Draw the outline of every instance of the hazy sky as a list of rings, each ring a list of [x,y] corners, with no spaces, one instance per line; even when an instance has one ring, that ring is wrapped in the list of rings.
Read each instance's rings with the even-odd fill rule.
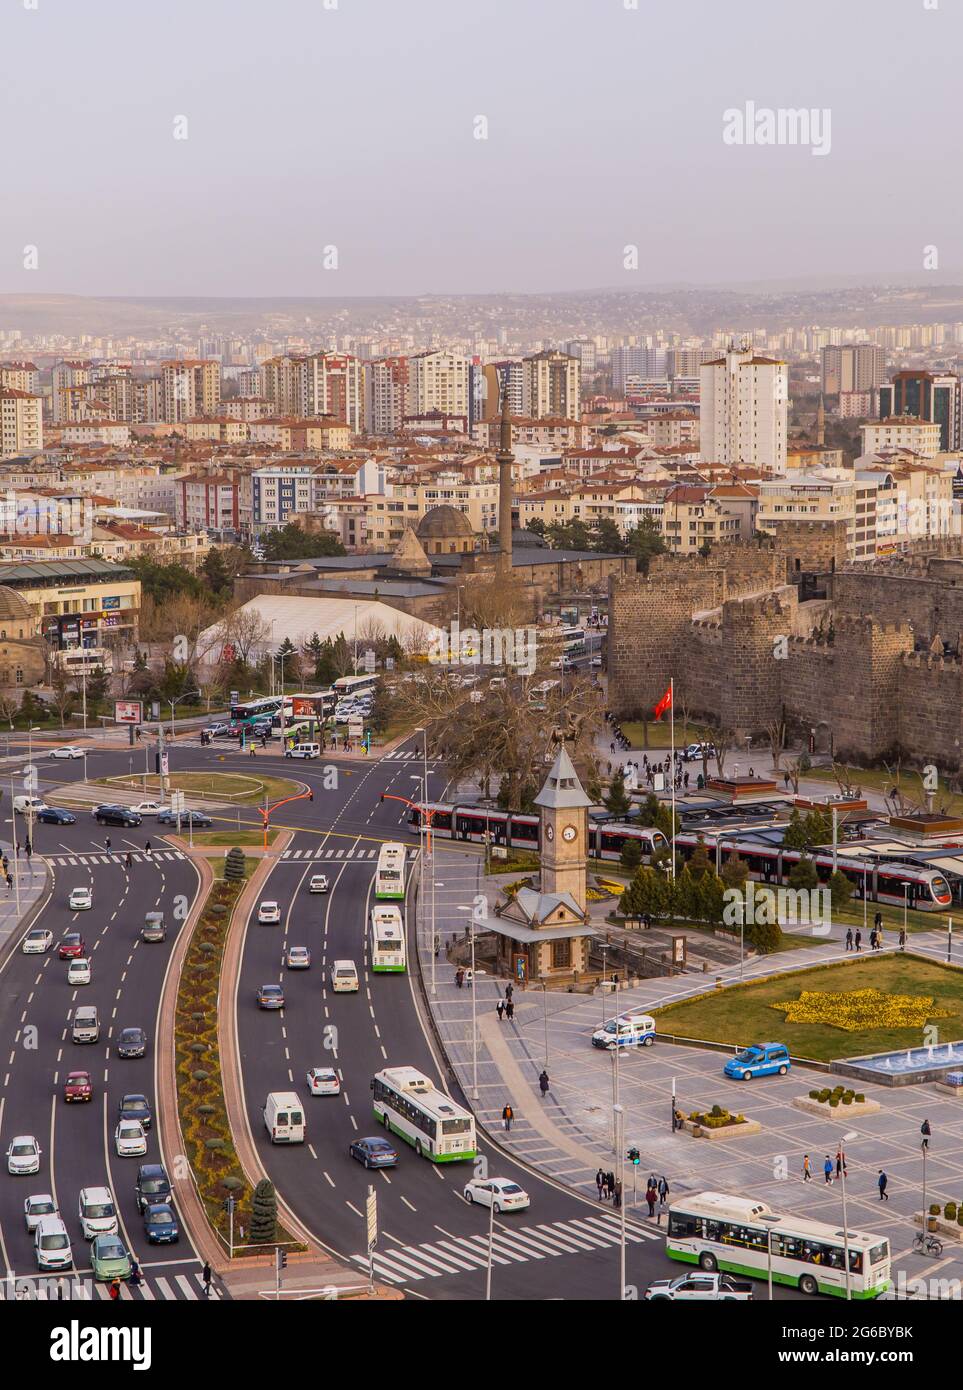
[[[963,21],[957,0],[834,0],[637,0],[495,0],[338,0],[334,10],[321,0],[4,0],[0,13],[0,72],[5,106],[0,213],[0,293],[343,295],[562,290],[681,281],[704,283],[857,273],[918,274],[926,246],[937,246],[941,271],[962,266],[959,74]],[[768,108],[830,109],[831,152],[819,158],[807,147],[726,145],[722,112],[749,102]],[[622,268],[626,244],[639,246],[639,271]],[[38,247],[39,270],[23,270],[25,245]],[[337,247],[338,269],[323,269],[324,246]],[[177,116],[187,117],[188,139],[173,139]],[[488,121],[488,140],[473,138],[478,115]]]

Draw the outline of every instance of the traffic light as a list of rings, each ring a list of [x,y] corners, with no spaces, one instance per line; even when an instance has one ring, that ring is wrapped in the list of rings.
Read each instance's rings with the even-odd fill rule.
[[[283,1251],[279,1251],[279,1268],[283,1270],[287,1267],[287,1253]]]
[[[640,1152],[638,1148],[633,1146],[628,1149],[627,1154],[627,1158],[634,1166],[638,1166],[640,1163]]]

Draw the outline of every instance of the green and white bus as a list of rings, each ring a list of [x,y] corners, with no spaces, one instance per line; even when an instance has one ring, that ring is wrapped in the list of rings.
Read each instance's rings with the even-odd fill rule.
[[[405,899],[406,846],[396,842],[387,842],[380,848],[375,883],[375,897],[380,900],[395,899]]]
[[[437,1162],[472,1160],[476,1154],[476,1136],[473,1116],[440,1091],[429,1078],[412,1067],[384,1068],[371,1081],[375,1117],[388,1129],[414,1147],[416,1153]]]
[[[705,1271],[721,1270],[766,1280],[771,1266],[772,1281],[798,1288],[805,1294],[826,1294],[845,1298],[847,1289],[845,1253],[848,1246],[851,1298],[868,1299],[882,1295],[890,1286],[891,1256],[888,1239],[859,1230],[845,1231],[839,1226],[777,1213],[762,1201],[710,1191],[681,1198],[670,1205],[665,1251],[671,1258],[698,1265]]]
[[[371,965],[373,971],[403,973],[406,969],[406,953],[404,927],[400,909],[394,905],[376,905],[371,912]]]

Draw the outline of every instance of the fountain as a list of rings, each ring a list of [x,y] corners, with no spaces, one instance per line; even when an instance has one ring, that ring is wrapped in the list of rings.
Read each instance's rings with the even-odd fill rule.
[[[830,1066],[833,1072],[855,1079],[895,1086],[944,1080],[946,1072],[963,1069],[963,1040],[941,1044],[928,1044],[916,1048],[854,1057],[834,1061]]]

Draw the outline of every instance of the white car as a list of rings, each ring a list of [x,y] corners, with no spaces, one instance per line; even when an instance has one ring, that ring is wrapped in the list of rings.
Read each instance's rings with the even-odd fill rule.
[[[29,1195],[24,1202],[24,1213],[27,1231],[34,1232],[41,1218],[45,1216],[57,1216],[59,1212],[51,1193]]]
[[[52,750],[50,756],[54,758],[73,760],[83,758],[84,754],[83,750],[77,746],[71,745]]]
[[[307,1085],[312,1096],[333,1095],[339,1095],[341,1091],[341,1084],[337,1073],[334,1069],[319,1067],[313,1067],[306,1074]]]
[[[91,1241],[100,1234],[113,1234],[118,1232],[118,1218],[113,1198],[108,1188],[100,1186],[81,1189],[79,1196],[78,1214],[84,1238]]]
[[[67,981],[68,985],[86,985],[91,983],[91,964],[88,958],[73,958],[68,964]]]
[[[7,1151],[7,1166],[9,1174],[20,1175],[29,1175],[39,1172],[40,1166],[41,1149],[36,1138],[31,1135],[19,1135],[12,1139]]]
[[[497,1178],[485,1179],[477,1178],[469,1181],[464,1188],[464,1197],[469,1204],[475,1203],[493,1208],[496,1214],[506,1211],[526,1209],[530,1206],[530,1199],[527,1193],[513,1180],[506,1178]]]
[[[49,809],[42,797],[31,795],[19,795],[13,798],[12,804],[15,812],[25,816],[29,811],[35,814],[41,811]]]
[[[329,885],[328,877],[322,873],[311,877],[309,883],[309,893],[327,893]]]
[[[70,1269],[73,1263],[70,1239],[64,1222],[57,1216],[49,1216],[40,1219],[34,1234],[34,1243],[37,1266],[40,1271],[49,1271]]]
[[[281,914],[279,904],[274,901],[264,901],[259,906],[257,919],[259,924],[279,924],[281,921]]]
[[[121,1120],[117,1125],[115,1131],[115,1148],[118,1156],[141,1156],[147,1153],[148,1143],[146,1133],[140,1121]]]
[[[49,930],[42,928],[32,928],[26,935],[23,941],[21,949],[23,954],[45,953],[53,945],[53,935]]]
[[[90,888],[78,887],[71,890],[69,901],[69,907],[71,911],[88,910],[92,908],[92,894]]]
[[[590,667],[594,669],[601,669],[603,663],[601,656],[593,656],[590,661]]]
[[[170,809],[166,804],[152,800],[146,800],[133,804],[129,809],[142,816],[156,816],[161,813]]]

